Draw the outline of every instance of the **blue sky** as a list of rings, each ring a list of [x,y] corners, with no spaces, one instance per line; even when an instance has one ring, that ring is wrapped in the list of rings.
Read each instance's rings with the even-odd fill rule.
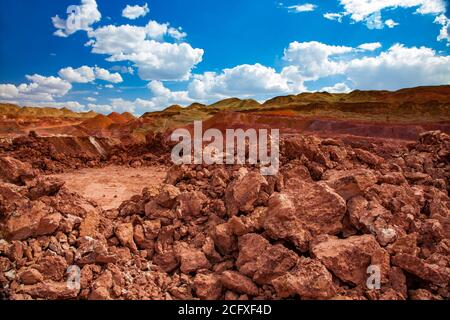
[[[0,101],[37,106],[68,107],[78,111],[94,110],[102,113],[130,111],[136,114],[164,108],[171,104],[187,105],[195,101],[207,103],[228,97],[253,98],[261,101],[277,95],[295,94],[306,91],[348,92],[355,89],[394,89],[422,85],[450,84],[450,61],[448,5],[444,0],[309,0],[304,1],[240,0],[215,1],[193,0],[57,0],[1,0],[0,5]]]

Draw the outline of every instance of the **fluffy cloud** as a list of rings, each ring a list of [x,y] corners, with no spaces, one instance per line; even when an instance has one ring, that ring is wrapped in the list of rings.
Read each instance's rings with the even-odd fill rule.
[[[374,51],[382,47],[382,44],[378,42],[374,42],[376,43],[367,43],[359,45],[358,48],[365,51]]]
[[[139,5],[132,6],[128,5],[123,9],[122,14],[123,17],[133,20],[142,17],[146,16],[149,12],[148,4],[147,3],[143,6],[139,6]]]
[[[153,96],[152,98],[147,100],[138,98],[133,101],[127,100],[120,98],[110,99],[110,104],[100,104],[90,103],[84,111],[91,110],[101,113],[106,114],[113,112],[129,112],[140,115],[146,112],[161,110],[170,105],[176,104],[181,105],[187,105],[192,103],[195,101],[190,98],[187,91],[172,91],[164,86],[162,82],[158,81],[151,81],[148,85],[148,87]]]
[[[331,87],[325,87],[318,91],[324,92],[335,93],[347,93],[351,92],[351,89],[344,83],[338,83]]]
[[[284,52],[283,60],[292,66],[296,66],[300,77],[305,81],[317,80],[317,79],[341,73],[344,67],[343,63],[332,59],[333,56],[337,55],[341,55],[352,52],[354,49],[350,47],[342,46],[331,46],[319,42],[313,41],[311,42],[305,42],[301,43],[297,42],[292,42]],[[288,71],[292,74],[294,68],[290,68]]]
[[[440,24],[442,27],[439,35],[437,38],[438,41],[447,41],[447,46],[450,46],[450,19],[448,18],[443,14],[442,14],[435,19],[435,23]]]
[[[355,87],[359,89],[389,89],[394,90],[407,87],[412,87],[422,85],[431,85],[450,84],[450,56],[439,56],[433,49],[422,47],[418,48],[416,47],[408,48],[398,44],[393,46],[388,50],[375,57],[366,57],[350,60],[346,66],[344,74],[353,82]]]
[[[385,21],[385,25],[389,28],[391,29],[399,25],[400,24],[391,19],[389,19]]]
[[[0,98],[5,99],[12,99],[17,98],[19,94],[19,90],[18,89],[15,85],[9,84],[0,84]]]
[[[189,77],[193,68],[202,61],[204,51],[201,49],[194,49],[189,43],[178,43],[160,42],[164,35],[174,36],[173,28],[168,27],[168,24],[160,24],[154,21],[150,21],[146,26],[142,27],[126,25],[116,26],[110,25],[95,30],[88,33],[92,40],[87,44],[92,47],[92,53],[105,54],[110,56],[107,60],[112,62],[125,61],[131,61],[138,69],[138,73],[141,78],[145,80],[187,80]],[[178,33],[175,37],[179,37]]]
[[[0,98],[10,100],[14,99],[16,101],[53,101],[55,97],[61,97],[67,94],[72,87],[70,83],[57,77],[45,77],[37,74],[33,75],[27,75],[26,77],[31,83],[24,83],[17,86],[10,84],[0,84]]]
[[[389,10],[399,8],[416,8],[416,13],[425,15],[426,14],[437,15],[444,14],[446,10],[445,0],[339,0],[345,11],[338,13],[327,13],[323,15],[327,19],[342,22],[342,19],[346,16],[350,16],[350,19],[356,22],[364,22],[369,29],[381,29],[385,27],[393,28],[400,24],[390,18],[383,22],[382,11],[385,10]]]
[[[357,22],[361,22],[373,15],[379,13],[383,10],[396,8],[400,7],[405,8],[412,8],[417,7],[416,12],[422,14],[439,14],[445,12],[445,4],[444,0],[340,0],[340,4],[344,7],[345,13],[350,15],[353,20]]]
[[[64,68],[59,71],[58,75],[63,79],[69,82],[74,83],[89,83],[94,81],[98,79],[114,83],[121,83],[123,80],[119,73],[111,73],[107,70],[99,67],[94,67],[82,66],[82,67],[75,69],[71,67]]]
[[[315,5],[310,3],[307,3],[303,4],[295,5],[287,7],[289,10],[289,11],[298,13],[303,12],[309,12],[313,11],[318,7]]]
[[[95,23],[101,20],[101,14],[98,9],[97,5],[96,0],[81,0],[81,5],[72,5],[67,8],[67,19],[62,19],[57,15],[52,18],[53,25],[57,30],[54,35],[62,37],[66,37],[78,31],[83,30],[88,31],[92,29],[91,26]]]
[[[326,13],[322,16],[327,19],[329,20],[338,21],[340,24],[345,16],[345,13]]]
[[[107,70],[99,67],[95,67],[94,70],[97,79],[98,79],[106,81],[113,83],[120,83],[124,81],[119,73],[111,73]]]
[[[189,97],[189,93],[186,91],[172,91],[164,86],[162,82],[154,80],[149,83],[148,87],[154,96],[152,100],[155,105],[171,105],[173,104],[186,105],[194,102],[194,100]]]
[[[220,98],[238,95],[242,97],[259,95],[263,94],[267,95],[287,92],[291,90],[287,80],[281,74],[277,73],[275,69],[264,66],[259,63],[254,65],[240,65],[230,69],[225,69],[219,74],[212,72],[208,72],[201,75],[195,75],[193,80],[189,85],[188,89],[190,96],[196,99],[202,100],[214,98]]]

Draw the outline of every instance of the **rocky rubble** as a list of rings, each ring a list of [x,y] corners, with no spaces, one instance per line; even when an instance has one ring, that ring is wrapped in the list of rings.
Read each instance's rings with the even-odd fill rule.
[[[282,141],[282,168],[277,176],[263,177],[256,166],[172,166],[168,172],[165,185],[155,194],[146,189],[114,210],[104,211],[95,204],[70,191],[59,181],[41,176],[29,166],[10,156],[0,158],[0,275],[1,297],[9,299],[242,299],[275,299],[436,300],[449,299],[450,261],[450,137],[440,132],[427,132],[415,143],[406,145],[394,154],[379,153],[373,146],[353,146],[338,140],[309,137],[290,137]],[[368,286],[370,266],[379,270],[379,288]]]

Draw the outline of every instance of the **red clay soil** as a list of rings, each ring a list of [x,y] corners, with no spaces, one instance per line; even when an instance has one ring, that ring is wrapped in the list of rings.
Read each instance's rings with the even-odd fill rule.
[[[17,161],[19,148],[4,149],[0,162],[0,296],[13,300],[36,299],[87,299],[96,300],[119,299],[207,299],[246,300],[261,299],[448,300],[450,273],[450,200],[449,196],[450,166],[450,136],[440,132],[429,132],[420,135],[417,141],[409,143],[398,141],[395,149],[363,140],[350,144],[340,139],[294,136],[282,140],[282,165],[278,175],[263,177],[256,166],[173,166],[168,170],[164,183],[157,192],[146,188],[110,211],[73,191],[64,181],[43,175],[30,164],[24,155]],[[368,286],[369,266],[379,271],[380,288]],[[67,286],[67,280],[77,278],[67,273],[68,267],[73,272],[80,271],[80,282]],[[149,145],[158,146],[157,135],[148,138]]]

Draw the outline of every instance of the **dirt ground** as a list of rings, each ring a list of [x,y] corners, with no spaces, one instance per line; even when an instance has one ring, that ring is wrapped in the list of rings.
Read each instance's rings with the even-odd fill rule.
[[[70,190],[98,203],[104,210],[118,208],[122,202],[129,199],[136,194],[140,194],[143,188],[147,187],[153,189],[158,189],[165,177],[167,169],[161,166],[136,168],[117,166],[110,166],[102,168],[88,168],[56,175],[52,176],[62,179]]]

